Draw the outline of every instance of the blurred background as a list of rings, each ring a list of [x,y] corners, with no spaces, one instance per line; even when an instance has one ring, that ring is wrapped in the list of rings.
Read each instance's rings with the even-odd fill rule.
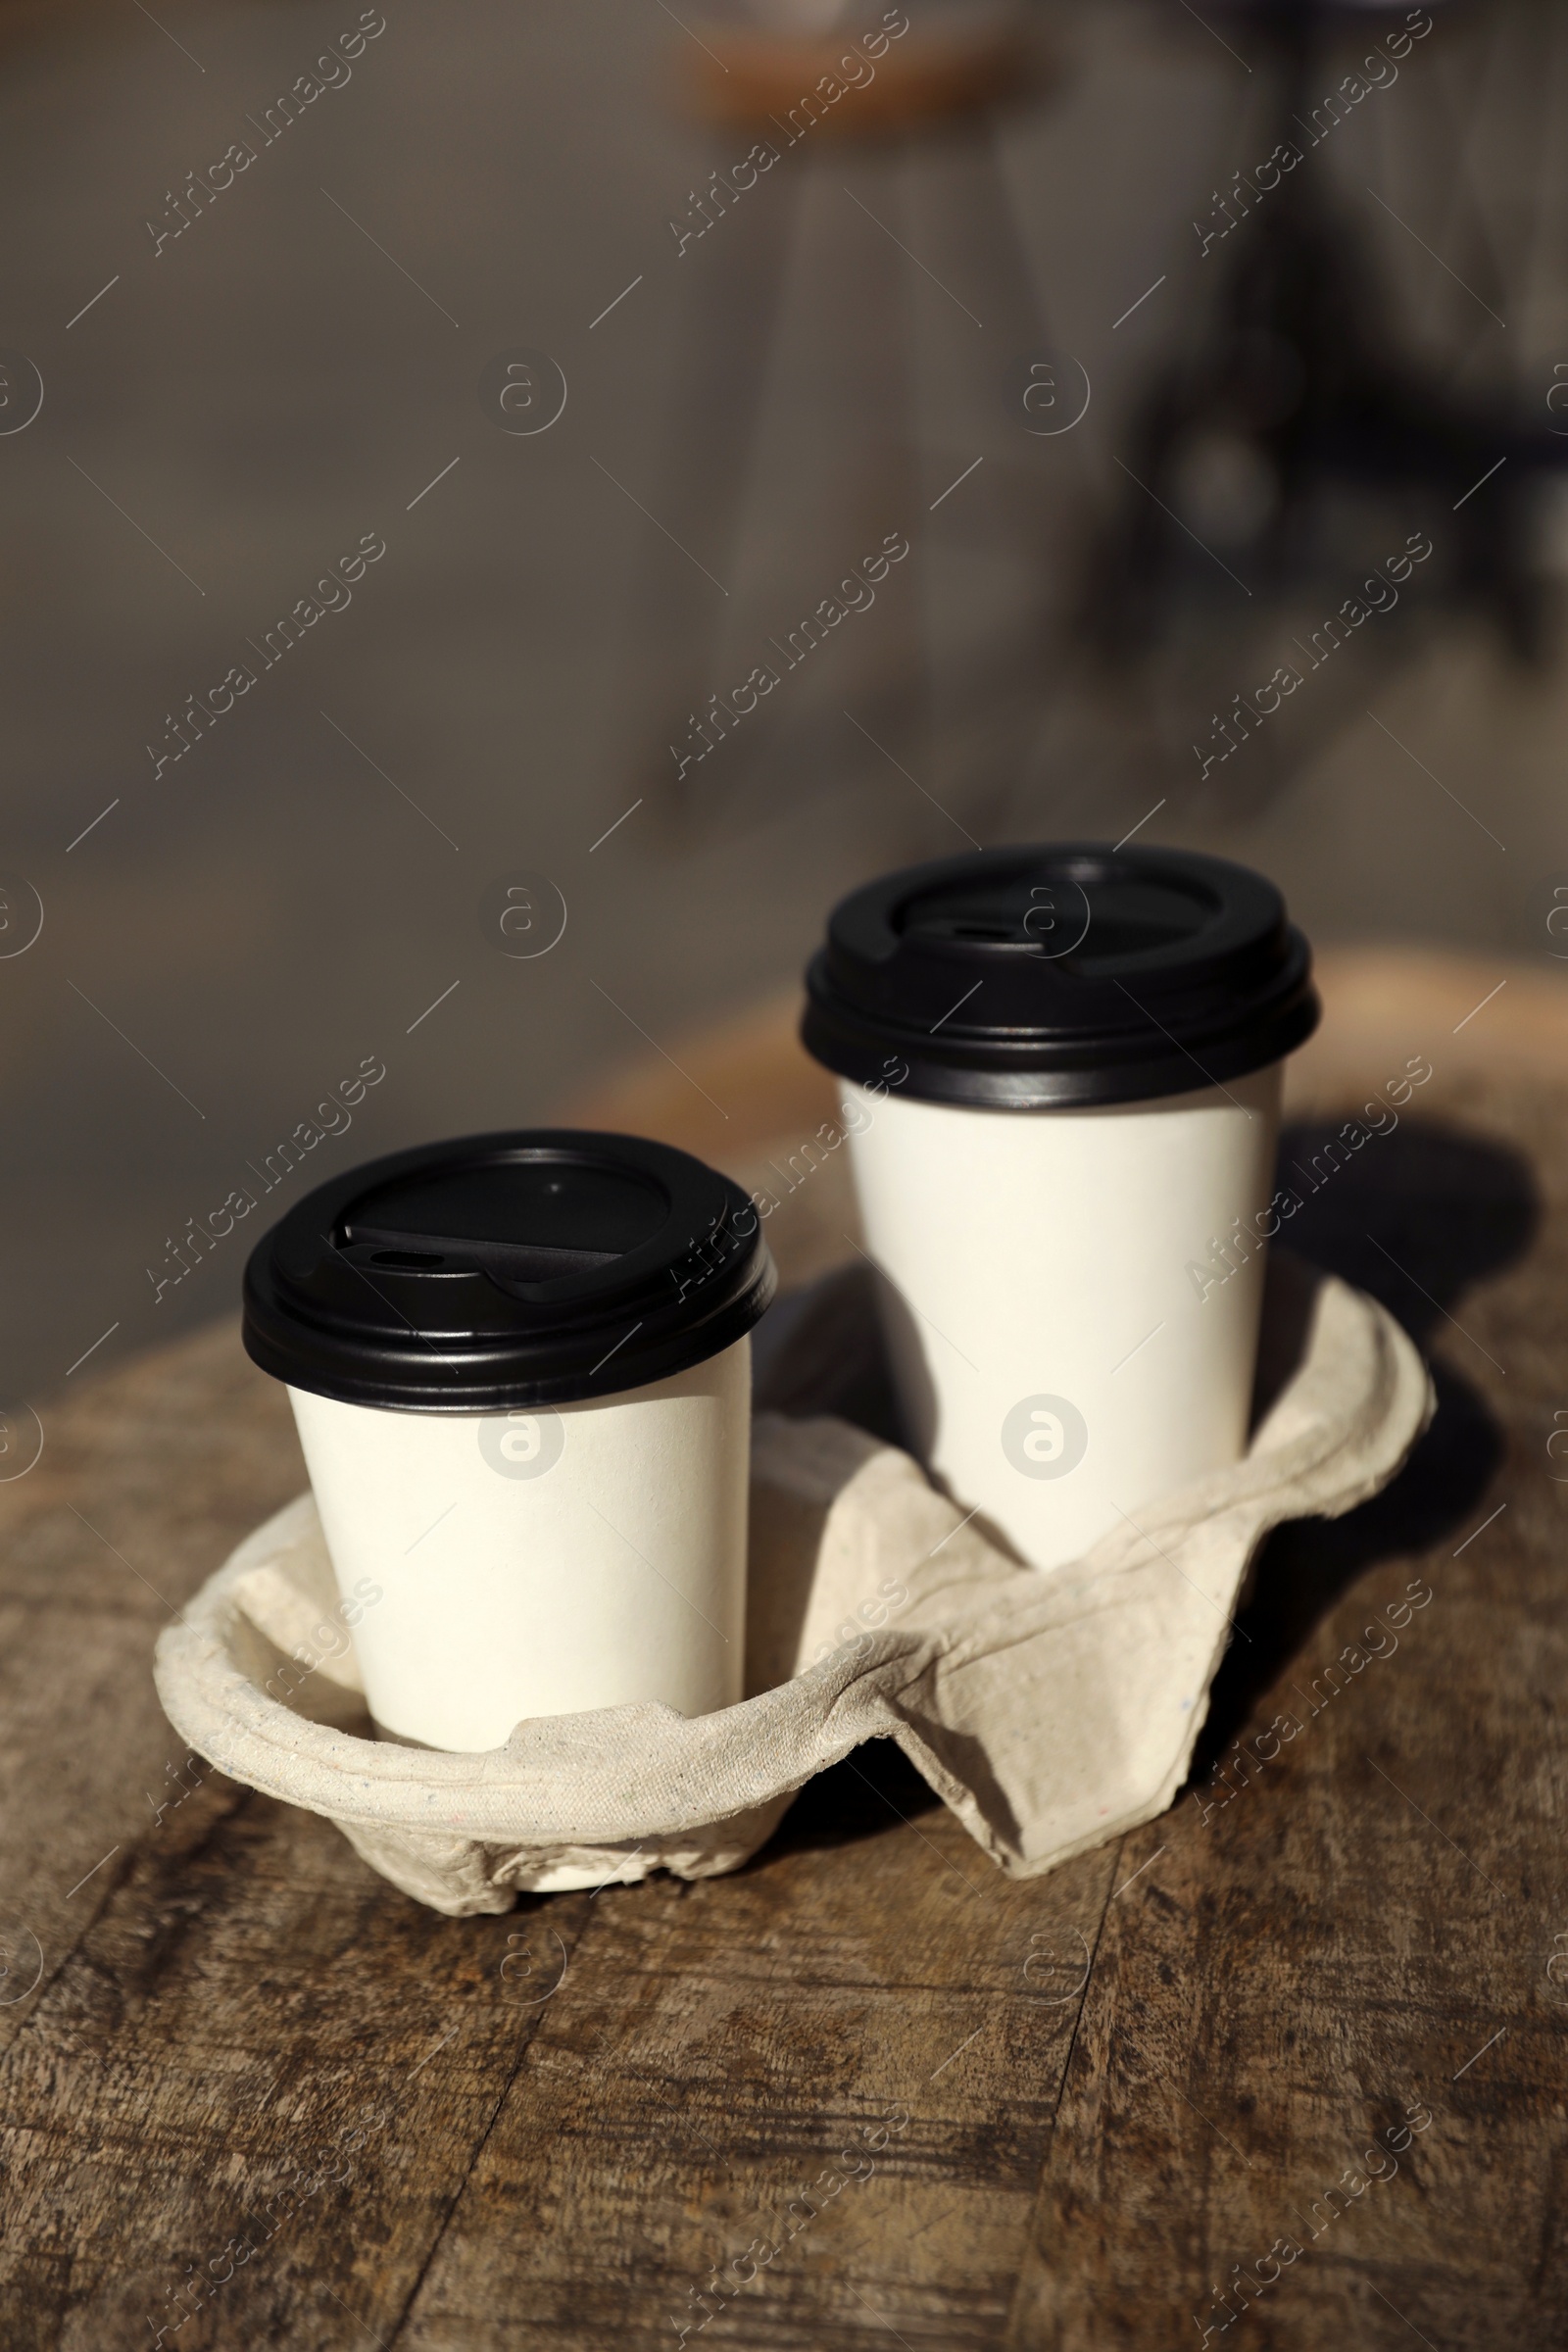
[[[13,1406],[236,1304],[244,1251],[266,1218],[352,1155],[559,1113],[636,1064],[746,1085],[744,1009],[792,987],[834,898],[885,866],[1031,835],[1180,842],[1261,866],[1331,954],[1458,957],[1455,1007],[1496,979],[1550,1009],[1568,958],[1563,576],[1568,572],[1568,21],[1540,0],[1395,9],[1147,0],[1038,8],[866,0],[566,0],[207,5],[0,6],[0,184],[9,230],[0,327],[5,735],[0,861],[0,1401]]]

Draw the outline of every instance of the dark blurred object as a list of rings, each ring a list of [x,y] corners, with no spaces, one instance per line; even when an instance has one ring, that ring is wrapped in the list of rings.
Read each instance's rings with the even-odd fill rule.
[[[1092,564],[1085,614],[1091,636],[1123,657],[1146,649],[1167,626],[1175,605],[1213,578],[1196,549],[1247,560],[1252,584],[1279,593],[1332,567],[1329,504],[1336,491],[1386,510],[1430,492],[1457,540],[1439,560],[1448,594],[1492,613],[1515,654],[1538,662],[1545,654],[1546,592],[1534,556],[1543,475],[1564,466],[1568,444],[1548,429],[1529,430],[1505,405],[1462,396],[1389,347],[1392,307],[1358,220],[1329,190],[1310,153],[1350,111],[1353,70],[1333,82],[1335,50],[1347,33],[1384,42],[1383,63],[1410,55],[1413,23],[1429,13],[1311,0],[1241,0],[1225,21],[1263,48],[1273,85],[1271,149],[1251,181],[1236,171],[1201,248],[1241,227],[1237,246],[1216,258],[1221,280],[1207,329],[1192,352],[1168,367],[1141,406],[1124,497]]]

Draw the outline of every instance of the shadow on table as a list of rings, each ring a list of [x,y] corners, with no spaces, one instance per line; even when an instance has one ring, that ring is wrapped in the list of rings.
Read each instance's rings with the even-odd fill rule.
[[[747,1868],[763,1866],[771,1855],[794,1848],[817,1849],[834,1847],[888,1831],[918,1816],[940,1810],[942,1801],[894,1740],[887,1738],[866,1741],[853,1756],[817,1775],[802,1788],[775,1836]]]
[[[1295,1189],[1304,1204],[1281,1232],[1296,1253],[1376,1297],[1423,1348],[1445,1327],[1467,1341],[1452,1315],[1467,1289],[1524,1254],[1540,1224],[1540,1200],[1528,1163],[1502,1147],[1443,1126],[1406,1121],[1395,1133],[1365,1145],[1354,1159],[1325,1174],[1325,1147],[1335,1129],[1291,1127],[1281,1137],[1278,1182]],[[1481,1396],[1461,1374],[1434,1365],[1438,1414],[1398,1477],[1381,1494],[1341,1520],[1298,1520],[1276,1530],[1262,1548],[1250,1596],[1212,1688],[1209,1713],[1195,1755],[1192,1780],[1204,1779],[1262,1694],[1300,1653],[1310,1635],[1364,1571],[1383,1559],[1421,1553],[1460,1531],[1474,1514],[1503,1456],[1503,1436]],[[1491,1361],[1476,1341],[1477,1362]]]

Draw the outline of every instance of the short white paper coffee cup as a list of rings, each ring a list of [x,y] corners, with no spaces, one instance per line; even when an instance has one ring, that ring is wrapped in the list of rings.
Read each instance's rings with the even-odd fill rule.
[[[498,1747],[521,1719],[657,1699],[691,1717],[716,1711],[743,1698],[745,1569],[751,1382],[749,1336],[671,1378],[618,1396],[479,1417],[401,1413],[290,1390],[296,1422],[339,1589],[367,1602],[355,1628],[356,1651],[372,1715],[385,1732],[442,1749]]]
[[[478,1138],[408,1152],[355,1170],[311,1194],[260,1243],[246,1271],[245,1343],[255,1360],[287,1384],[339,1589],[356,1603],[355,1642],[372,1717],[389,1736],[452,1750],[494,1748],[525,1718],[653,1700],[698,1716],[743,1697],[751,1329],[770,1298],[774,1278],[756,1214],[740,1190],[684,1153],[635,1139],[545,1130]]]

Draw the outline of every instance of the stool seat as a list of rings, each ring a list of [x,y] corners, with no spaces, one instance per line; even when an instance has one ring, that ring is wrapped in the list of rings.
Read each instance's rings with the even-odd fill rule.
[[[809,125],[822,137],[893,136],[917,126],[1027,99],[1055,77],[1058,61],[1037,29],[1010,8],[983,14],[972,23],[948,21],[928,28],[915,24],[899,36],[878,21],[867,35],[846,30],[831,36],[805,36],[697,20],[700,44],[682,44],[679,62],[682,96],[705,120],[760,128],[772,120],[799,135]],[[867,52],[867,38],[886,42],[879,55]]]

